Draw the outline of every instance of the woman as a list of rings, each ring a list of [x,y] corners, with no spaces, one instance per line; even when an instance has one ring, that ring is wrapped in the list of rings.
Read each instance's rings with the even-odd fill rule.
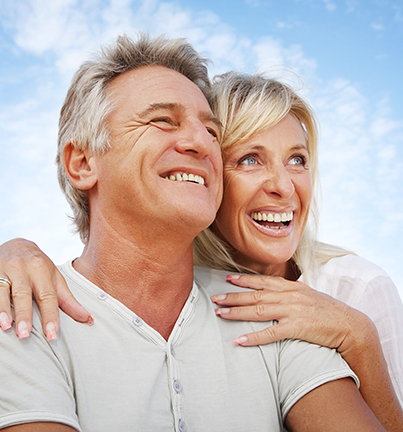
[[[313,192],[317,183],[317,134],[315,120],[311,108],[287,86],[260,76],[247,76],[230,73],[217,78],[214,84],[215,111],[223,124],[224,199],[213,225],[195,240],[195,264],[249,275],[228,275],[228,279],[232,284],[256,289],[250,292],[213,296],[212,301],[218,304],[217,315],[225,319],[276,320],[280,323],[259,334],[242,335],[233,342],[244,346],[268,343],[285,338],[302,339],[337,349],[360,378],[362,395],[386,430],[403,430],[403,414],[393,387],[403,400],[402,355],[403,337],[403,307],[393,284],[383,272],[372,264],[344,250],[317,242],[314,235],[316,204]],[[22,337],[29,334],[30,289],[28,296],[23,297],[24,286],[33,286],[35,294],[40,300],[49,296],[50,285],[47,281],[51,278],[63,293],[61,297],[66,312],[72,312],[74,306],[50,260],[40,255],[35,245],[20,240],[1,247],[0,275],[5,275],[12,282],[16,313],[19,330],[22,321],[26,327]],[[8,290],[2,289],[0,301],[3,330],[12,325],[8,307]],[[43,320],[49,338],[55,336],[58,326],[55,308]],[[85,322],[90,315],[81,309],[76,309],[75,317]],[[195,271],[195,278],[202,278],[202,272]],[[34,260],[23,262],[26,256]],[[390,377],[384,355],[389,365]]]

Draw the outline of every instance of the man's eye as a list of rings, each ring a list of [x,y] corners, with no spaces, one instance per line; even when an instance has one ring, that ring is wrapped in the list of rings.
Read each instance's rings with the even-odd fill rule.
[[[257,164],[257,155],[253,154],[251,155],[244,156],[243,159],[242,157],[238,163],[240,165],[250,165]]]
[[[171,119],[168,117],[157,117],[159,118],[155,118],[151,120],[151,123],[163,122],[171,124],[173,123]]]

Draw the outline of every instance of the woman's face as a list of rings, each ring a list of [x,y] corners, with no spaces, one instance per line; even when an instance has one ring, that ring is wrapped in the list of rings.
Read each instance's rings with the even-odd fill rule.
[[[303,130],[296,120],[288,114],[284,119],[272,128],[261,131],[245,142],[226,149],[223,154],[224,172],[224,198],[214,223],[214,230],[234,248],[239,251],[238,261],[258,272],[285,276],[287,269],[287,262],[293,255],[299,243],[307,221],[312,194],[311,175],[309,169],[309,155]]]

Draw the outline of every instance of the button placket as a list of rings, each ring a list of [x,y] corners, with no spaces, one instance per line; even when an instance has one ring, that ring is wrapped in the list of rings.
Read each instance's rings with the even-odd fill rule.
[[[184,421],[180,419],[178,423],[178,426],[179,432],[185,432],[187,431],[187,427],[185,422]]]
[[[137,326],[138,327],[142,326],[144,322],[143,321],[140,317],[136,316],[132,319],[133,324]]]

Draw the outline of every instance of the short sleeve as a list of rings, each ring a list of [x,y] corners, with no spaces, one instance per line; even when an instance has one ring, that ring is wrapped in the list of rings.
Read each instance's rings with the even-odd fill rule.
[[[281,342],[278,380],[280,401],[283,421],[294,404],[305,395],[317,387],[328,382],[343,378],[351,377],[359,387],[359,380],[336,350],[297,340],[286,340]]]
[[[55,354],[52,348],[59,340],[49,341],[43,336],[40,325],[38,330],[34,327],[31,334],[28,338],[21,340],[17,338],[13,329],[0,333],[0,348],[1,356],[0,379],[0,428],[8,427],[13,425],[38,422],[51,422],[64,424],[81,431],[75,411],[75,405],[73,392],[66,369],[60,360]]]

